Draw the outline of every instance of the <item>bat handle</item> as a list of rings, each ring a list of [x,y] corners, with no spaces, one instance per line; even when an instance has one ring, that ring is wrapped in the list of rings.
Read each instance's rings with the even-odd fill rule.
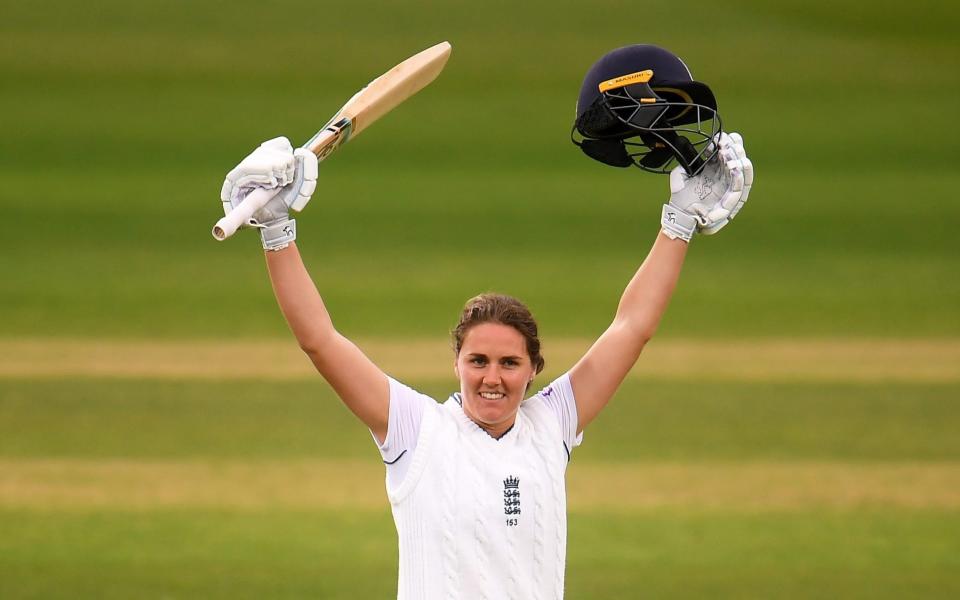
[[[258,187],[248,194],[240,204],[224,217],[219,220],[213,228],[212,234],[215,239],[222,241],[231,236],[243,225],[248,223],[254,214],[278,193],[279,189],[269,189]]]

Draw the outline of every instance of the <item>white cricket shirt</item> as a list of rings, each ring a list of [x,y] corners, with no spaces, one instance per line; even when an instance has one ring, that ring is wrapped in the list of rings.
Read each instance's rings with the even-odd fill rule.
[[[381,447],[388,470],[387,490],[398,532],[400,554],[398,596],[401,600],[461,599],[561,599],[563,594],[566,541],[565,471],[572,447],[578,445],[576,408],[567,374],[522,403],[514,427],[498,440],[492,438],[464,413],[457,394],[442,405],[391,379],[391,407],[387,438]],[[408,427],[418,425],[413,436]]]

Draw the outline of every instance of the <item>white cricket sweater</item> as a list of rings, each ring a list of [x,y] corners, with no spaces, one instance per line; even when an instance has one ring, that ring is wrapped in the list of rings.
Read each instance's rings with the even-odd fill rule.
[[[456,398],[428,408],[424,413],[415,455],[401,484],[388,492],[399,537],[399,569],[398,600],[469,599],[557,600],[563,597],[566,539],[566,505],[564,476],[569,454],[557,418],[537,395],[522,403],[513,429],[496,441],[466,416]]]

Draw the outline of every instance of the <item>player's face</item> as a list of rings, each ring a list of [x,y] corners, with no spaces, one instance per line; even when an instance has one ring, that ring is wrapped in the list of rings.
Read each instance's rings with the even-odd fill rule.
[[[512,327],[498,323],[483,323],[471,327],[466,334],[454,368],[460,381],[464,411],[470,418],[494,437],[500,437],[512,426],[528,385],[535,374],[522,334]]]

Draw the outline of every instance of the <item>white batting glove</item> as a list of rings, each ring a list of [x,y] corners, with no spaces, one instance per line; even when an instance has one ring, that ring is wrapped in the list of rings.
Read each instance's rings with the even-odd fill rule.
[[[739,133],[731,133],[732,146],[742,166],[744,179],[743,189],[741,197],[738,203],[731,212],[729,219],[734,219],[747,200],[752,186],[754,175],[752,163],[745,153],[743,138]]]
[[[711,235],[723,228],[738,212],[747,198],[753,178],[753,168],[744,151],[742,135],[721,133],[718,138],[719,150],[698,175],[689,177],[681,166],[670,172],[671,200],[663,207],[661,223],[664,233],[669,237],[689,242],[695,232]]]
[[[259,228],[264,250],[280,250],[296,239],[296,222],[288,217],[291,209],[298,212],[304,209],[315,190],[318,172],[318,162],[315,155],[307,149],[299,148],[294,150],[287,137],[279,137],[264,142],[227,174],[221,193],[225,215],[238,206],[248,194],[258,187],[277,191],[276,195],[262,208],[253,215],[251,226]]]

